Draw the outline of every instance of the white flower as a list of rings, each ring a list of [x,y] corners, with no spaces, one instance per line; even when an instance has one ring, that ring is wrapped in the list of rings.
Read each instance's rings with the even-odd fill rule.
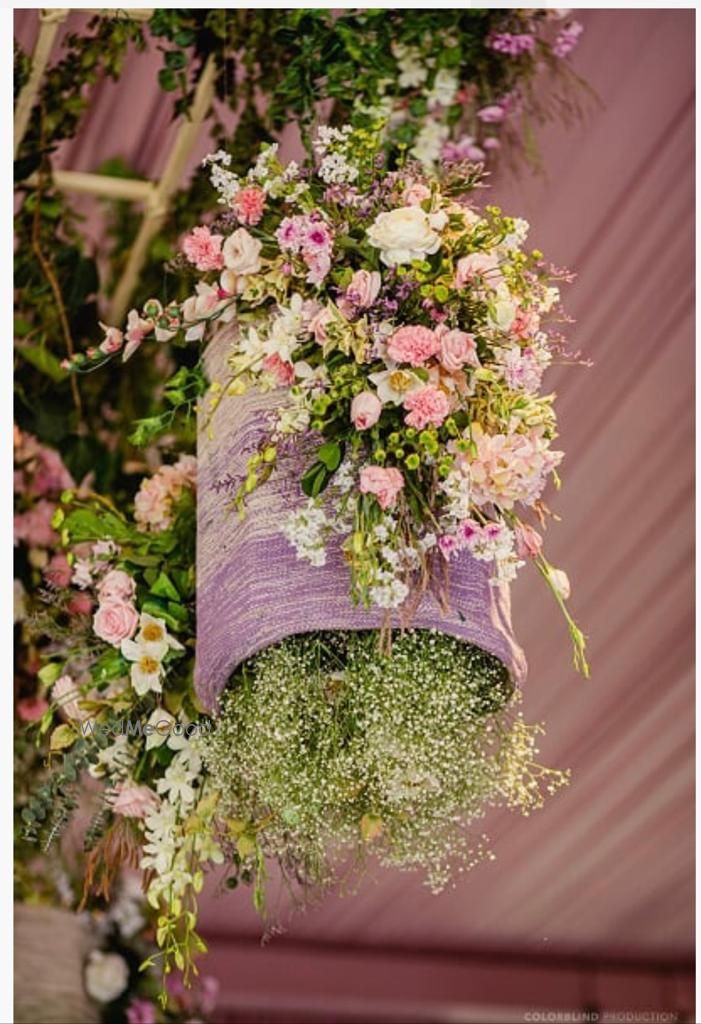
[[[93,778],[102,779],[108,774],[115,776],[126,776],[134,761],[134,754],[130,747],[127,735],[120,734],[111,745],[101,751],[97,762],[89,768],[89,773]]]
[[[164,776],[157,782],[157,792],[166,795],[171,803],[179,799],[186,804],[192,803],[195,799],[196,791],[193,785],[196,776],[188,770],[188,766],[177,757],[168,767]]]
[[[396,58],[399,71],[398,84],[400,88],[417,88],[424,83],[428,75],[428,70],[421,62],[421,51],[416,47],[394,42],[391,47],[393,56]]]
[[[85,589],[91,586],[93,582],[92,575],[92,565],[89,560],[79,558],[74,562],[73,571],[71,577],[71,583],[81,589]]]
[[[263,243],[256,239],[244,228],[238,228],[224,242],[222,251],[226,268],[237,274],[248,275],[257,273],[261,268],[260,253]]]
[[[410,153],[413,157],[426,167],[432,167],[439,158],[443,147],[449,136],[449,127],[437,120],[427,119],[418,133]]]
[[[395,368],[370,374],[369,378],[376,387],[378,397],[383,404],[391,402],[397,405],[401,405],[405,396],[412,391],[422,386],[424,382],[419,377],[409,370]]]
[[[163,669],[160,659],[146,653],[140,645],[133,640],[123,640],[121,646],[121,652],[125,658],[133,662],[130,672],[131,684],[137,695],[142,696],[149,692],[162,693],[161,677]]]
[[[95,949],[90,954],[85,970],[85,987],[89,996],[102,1003],[107,1003],[113,1001],[124,992],[128,983],[129,973],[126,961],[117,953],[105,953]]]
[[[491,306],[488,316],[488,321],[491,327],[503,332],[508,332],[514,320],[516,313],[516,304],[511,298],[501,297]]]
[[[455,73],[447,69],[439,69],[436,75],[432,86],[427,95],[427,98],[430,104],[437,104],[445,107],[452,104],[459,85],[458,77]]]
[[[154,749],[161,746],[165,743],[171,750],[181,750],[187,746],[188,740],[183,734],[183,724],[178,722],[165,708],[156,708],[150,716],[146,724],[147,731],[146,750]]]
[[[367,232],[368,240],[372,246],[381,250],[381,261],[388,266],[411,262],[437,252],[441,243],[439,231],[445,226],[448,217],[443,212],[428,214],[419,206],[407,206],[379,214]]]

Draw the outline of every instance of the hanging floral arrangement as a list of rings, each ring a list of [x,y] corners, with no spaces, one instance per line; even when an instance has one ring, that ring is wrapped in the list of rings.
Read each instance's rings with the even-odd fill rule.
[[[58,797],[83,766],[104,784],[103,816],[94,832],[85,889],[103,891],[124,859],[143,869],[165,966],[189,973],[204,944],[197,931],[197,900],[207,867],[221,865],[231,887],[252,883],[257,907],[264,912],[268,864],[274,862],[293,885],[321,887],[373,854],[389,866],[420,869],[435,891],[491,852],[487,836],[474,828],[491,806],[506,806],[528,814],[567,780],[567,774],[537,764],[538,726],[526,724],[517,709],[526,666],[510,627],[508,585],[524,563],[533,562],[566,617],[577,667],[587,674],[584,637],[567,610],[568,578],[544,556],[542,532],[550,514],[544,495],[560,464],[553,395],[542,391],[543,376],[553,362],[567,360],[559,286],[568,276],[525,247],[527,222],[475,202],[480,168],[458,161],[431,175],[415,160],[388,170],[379,131],[326,128],[319,131],[313,170],[279,163],[274,145],[265,149],[247,176],[236,176],[222,150],[207,158],[222,213],[185,236],[177,268],[194,277],[194,293],[182,304],[150,301],[121,328],[107,326],[101,346],[67,364],[84,373],[119,355],[127,360],[149,341],[207,345],[200,362],[167,382],[168,414],[136,424],[135,437],[145,443],[168,425],[175,410],[199,401],[197,586],[194,565],[195,464],[185,456],[140,485],[131,518],[96,496],[67,492],[52,521],[70,550],[71,583],[53,610],[77,588],[89,594],[96,608],[82,635],[55,630],[42,675],[52,703],[37,726],[64,757],[55,777],[24,810],[28,835],[47,838],[67,806]]]

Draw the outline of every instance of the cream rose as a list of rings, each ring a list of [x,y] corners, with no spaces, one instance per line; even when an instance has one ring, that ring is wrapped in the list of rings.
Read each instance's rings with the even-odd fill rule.
[[[127,964],[123,957],[115,953],[106,953],[95,949],[91,954],[85,968],[85,987],[89,996],[102,1003],[111,1002],[124,992],[128,984],[129,974]]]
[[[387,267],[409,262],[437,252],[441,244],[440,231],[448,220],[444,212],[428,214],[419,206],[407,206],[379,214],[367,232],[368,240],[372,246],[381,250],[381,260]]]
[[[260,269],[260,253],[262,246],[260,241],[252,237],[246,229],[239,228],[226,238],[223,247],[223,255],[226,268],[240,275],[248,275],[257,273]]]

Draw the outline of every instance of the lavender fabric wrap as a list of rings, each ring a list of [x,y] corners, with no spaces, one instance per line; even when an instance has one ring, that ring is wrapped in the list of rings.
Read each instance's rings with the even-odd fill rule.
[[[245,519],[241,520],[237,511],[226,507],[232,497],[223,482],[243,479],[247,461],[268,430],[268,412],[280,403],[280,391],[263,394],[252,390],[241,397],[225,397],[206,428],[203,421],[207,413],[201,411],[198,454],[197,587],[197,630],[196,691],[205,708],[214,710],[233,670],[248,657],[287,636],[312,631],[380,628],[384,611],[353,606],[349,596],[350,576],[338,545],[328,544],[326,565],[319,568],[299,559],[279,528],[285,517],[305,501],[299,485],[299,470],[288,459],[248,499]],[[416,628],[434,628],[475,644],[499,657],[508,667],[515,682],[522,682],[526,671],[524,655],[515,640],[511,625],[508,585],[490,586],[490,563],[475,561],[466,551],[451,563],[447,613],[442,611],[435,596],[426,592],[411,623]],[[225,361],[236,328],[222,328],[207,350],[206,361],[210,380],[227,380]]]

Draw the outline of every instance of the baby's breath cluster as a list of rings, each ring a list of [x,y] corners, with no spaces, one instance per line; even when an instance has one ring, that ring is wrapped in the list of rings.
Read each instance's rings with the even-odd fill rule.
[[[242,849],[253,865],[262,855],[277,858],[288,871],[315,884],[333,878],[333,863],[340,857],[374,853],[385,866],[424,870],[428,885],[438,892],[456,872],[465,870],[490,854],[486,838],[469,829],[491,806],[508,806],[527,814],[566,781],[567,773],[546,769],[535,762],[538,727],[527,725],[513,709],[517,701],[507,669],[496,657],[449,636],[425,629],[394,636],[390,654],[378,658],[376,635],[363,632],[318,633],[292,637],[268,649],[239,669],[227,693],[215,731],[198,741],[203,760],[220,793],[220,808],[236,835],[248,837]]]

